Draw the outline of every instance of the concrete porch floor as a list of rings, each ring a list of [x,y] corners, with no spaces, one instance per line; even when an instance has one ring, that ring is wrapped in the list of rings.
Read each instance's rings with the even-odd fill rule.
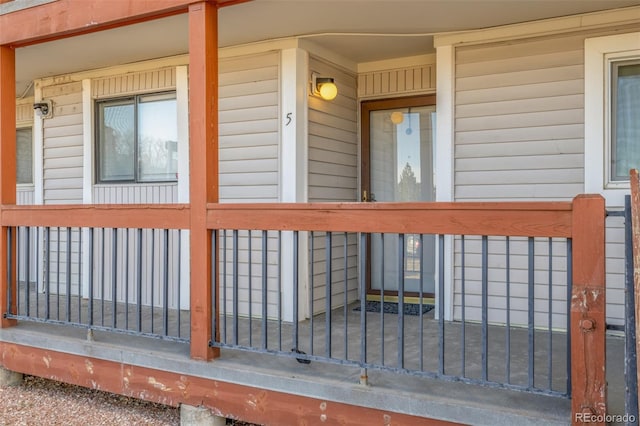
[[[360,372],[358,367],[313,361],[309,364],[299,364],[294,358],[224,349],[220,358],[208,363],[190,360],[188,344],[96,331],[92,342],[87,341],[87,331],[80,328],[25,322],[20,322],[17,326],[0,330],[0,341],[162,370],[332,401],[346,402],[366,407],[386,408],[407,414],[462,423],[495,425],[530,424],[570,424],[570,400],[563,398],[438,380],[381,370],[368,369],[369,386],[359,384]],[[609,385],[609,414],[624,414],[624,339],[610,334],[607,340],[607,377]],[[459,332],[455,324],[447,324],[447,352],[452,352],[446,364],[447,369],[459,369],[460,351],[455,342]],[[344,327],[339,326],[341,308],[332,317],[334,353],[341,354]],[[471,337],[474,325],[468,325],[467,359],[478,356],[478,342]],[[309,329],[303,321],[300,325],[300,349],[309,351]],[[512,348],[526,347],[526,334],[515,329],[512,335]],[[490,367],[490,378],[504,373],[501,353]],[[324,334],[315,331],[314,347],[318,356],[324,353]],[[283,324],[283,350],[288,351],[291,344],[290,325]],[[373,335],[369,342],[371,360],[380,355],[380,344]],[[368,327],[380,329],[380,313],[368,313]],[[385,329],[398,332],[394,314],[385,314]],[[522,380],[517,368],[526,359],[514,358],[512,369],[512,381]],[[390,365],[396,362],[393,340],[385,343]],[[564,383],[564,372],[554,364],[553,372],[563,373],[553,378],[554,387]],[[349,323],[359,328],[359,313],[348,309]],[[240,320],[239,326],[244,344],[247,337],[248,321]],[[432,322],[424,339],[434,339],[433,331],[435,323],[425,315],[425,322]],[[474,377],[480,371],[470,362],[466,372],[468,377]],[[416,317],[407,317],[406,330],[415,330]],[[260,338],[259,321],[253,321],[254,338]],[[554,351],[563,352],[562,339],[554,340]],[[490,332],[498,346],[505,333]],[[268,339],[279,344],[276,330],[270,330]],[[314,328],[324,325],[324,315],[314,320]],[[425,368],[435,365],[433,357],[426,356]],[[348,352],[357,359],[358,352],[355,346]],[[232,321],[227,321],[228,334],[232,332]],[[410,344],[415,345],[416,337]]]

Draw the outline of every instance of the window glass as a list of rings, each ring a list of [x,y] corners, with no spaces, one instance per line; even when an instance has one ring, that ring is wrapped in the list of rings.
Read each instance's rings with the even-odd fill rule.
[[[611,154],[611,181],[624,181],[629,180],[629,169],[634,168],[640,168],[640,61],[612,62],[611,137],[612,145]]]
[[[152,182],[177,180],[177,105],[175,92],[139,96],[98,102],[98,132],[97,139],[98,167],[97,182]]]
[[[99,181],[135,181],[135,176],[135,145],[134,136],[135,132],[134,113],[134,99],[99,103],[99,109],[98,137],[99,151]]]
[[[32,128],[22,128],[17,130],[16,139],[17,144],[16,149],[17,164],[16,165],[17,170],[16,181],[19,184],[33,184],[33,166],[32,151],[33,147],[32,138]]]
[[[138,154],[139,174],[138,179],[145,182],[152,181],[170,181],[176,179],[177,167],[177,108],[175,94],[140,97],[138,107]]]

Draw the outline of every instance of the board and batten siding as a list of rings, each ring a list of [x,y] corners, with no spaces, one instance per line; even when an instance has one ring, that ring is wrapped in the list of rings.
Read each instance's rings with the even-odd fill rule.
[[[221,58],[219,64],[219,191],[220,203],[244,203],[279,202],[279,170],[280,130],[279,126],[280,90],[280,53],[275,51],[255,55]],[[267,281],[267,317],[276,318],[278,314],[279,269],[278,264],[278,232],[266,234],[267,252],[263,258],[262,247],[262,233],[255,231],[251,233],[251,249],[249,253],[249,235],[247,231],[240,231],[238,237],[238,273],[239,315],[261,317],[263,292],[262,287],[262,262],[266,259]],[[220,259],[221,296],[227,301],[223,308],[230,315],[233,311],[232,296],[233,272],[233,236],[231,232],[221,233],[219,237],[219,247],[223,248]],[[251,293],[251,308],[249,304],[249,293]]]
[[[366,97],[395,96],[422,93],[435,90],[436,86],[436,81],[435,64],[426,64],[405,68],[398,68],[365,72],[359,74],[357,81],[358,97],[362,98]]]
[[[584,46],[585,34],[569,35],[457,48],[455,53],[454,178],[455,201],[520,201],[525,200],[568,201],[584,191]],[[548,291],[544,290],[551,274],[553,285],[552,306],[553,328],[566,328],[566,251],[563,240],[553,242],[554,261],[550,275],[546,258],[547,242],[535,239],[535,306],[536,326],[548,327]],[[617,249],[623,240],[617,223],[607,220],[607,322],[620,326],[624,321],[623,290],[624,278],[623,269],[610,269],[622,259],[623,251]],[[511,263],[516,265],[511,281],[511,319],[521,322],[526,311],[526,276],[522,275],[527,264],[527,245],[511,245]],[[504,256],[490,258],[489,272],[495,279],[489,289],[490,321],[503,322],[506,315]],[[461,254],[459,237],[455,244],[454,318],[461,319]],[[466,311],[468,320],[478,315],[479,300],[467,286]],[[466,245],[467,267],[479,254],[479,246]],[[472,266],[477,268],[466,273],[466,280],[478,280],[479,264]]]
[[[320,75],[333,77],[338,88],[338,95],[333,101],[326,101],[316,96],[309,96],[308,127],[308,202],[334,202],[338,201],[351,202],[358,200],[358,171],[357,86],[355,76],[333,65],[311,56],[309,60],[310,71]],[[347,303],[357,300],[357,235],[334,233],[331,242],[331,275],[332,281],[331,304],[334,308],[345,304],[345,266],[346,270]],[[326,297],[327,240],[324,233],[316,233],[310,243],[313,266],[312,288],[313,296],[313,314],[325,311]]]

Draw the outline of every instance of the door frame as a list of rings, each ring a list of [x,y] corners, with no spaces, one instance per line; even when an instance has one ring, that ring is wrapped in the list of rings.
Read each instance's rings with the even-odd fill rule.
[[[370,111],[385,110],[397,108],[407,108],[429,106],[436,106],[436,94],[426,94],[422,95],[403,97],[398,97],[361,101],[360,108],[360,129],[361,133],[360,146],[360,187],[359,198],[360,202],[367,202],[371,193],[370,186]],[[367,235],[366,269],[370,272],[366,274],[366,288],[367,298],[372,300],[381,299],[380,291],[371,289],[371,236]],[[385,301],[397,301],[397,291],[388,290],[384,290],[383,297]],[[415,292],[405,292],[405,301],[413,302],[418,301],[419,293]],[[435,294],[431,294],[423,293],[423,299],[431,299],[435,298]],[[437,143],[434,139],[433,144]]]

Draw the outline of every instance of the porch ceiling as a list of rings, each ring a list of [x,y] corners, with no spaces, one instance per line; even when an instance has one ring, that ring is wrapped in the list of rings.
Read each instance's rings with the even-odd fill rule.
[[[434,52],[432,38],[434,33],[475,29],[608,9],[640,5],[640,0],[565,0],[561,1],[539,0],[393,0],[255,0],[224,8],[219,11],[219,43],[224,47],[289,37],[303,37],[356,63],[360,63]],[[20,48],[16,53],[17,95],[29,94],[29,82],[37,78],[173,55],[187,52],[187,15],[181,15],[96,33]]]

